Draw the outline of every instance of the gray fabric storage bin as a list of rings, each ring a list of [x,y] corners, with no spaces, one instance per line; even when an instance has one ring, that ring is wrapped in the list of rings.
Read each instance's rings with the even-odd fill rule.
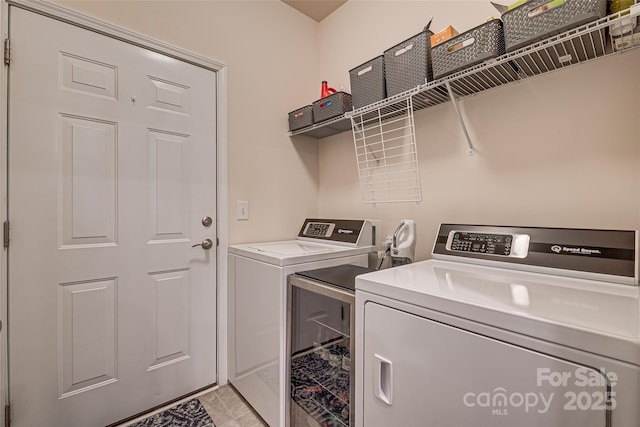
[[[312,105],[308,105],[293,111],[289,113],[288,122],[289,120],[289,130],[293,131],[313,124],[313,110]]]
[[[416,87],[432,80],[430,36],[434,34],[430,30],[425,30],[420,33],[398,44],[384,52],[386,86],[387,96],[389,97]]]
[[[505,46],[503,28],[502,22],[498,19],[494,19],[439,44],[432,48],[432,62],[434,79],[437,79],[483,62],[488,59],[497,57],[505,53]],[[467,46],[463,46],[465,42],[469,42]]]
[[[604,17],[607,11],[607,0],[565,0],[561,5],[544,10],[544,8],[549,6],[550,0],[531,0],[501,15],[504,27],[506,51],[510,52],[525,46],[566,31],[594,20]]]
[[[382,100],[386,98],[385,66],[384,55],[381,55],[356,67],[349,71],[353,107],[357,109]]]
[[[347,111],[352,109],[351,95],[345,92],[341,91],[316,101],[313,104],[313,113],[314,123],[318,123],[344,114]]]

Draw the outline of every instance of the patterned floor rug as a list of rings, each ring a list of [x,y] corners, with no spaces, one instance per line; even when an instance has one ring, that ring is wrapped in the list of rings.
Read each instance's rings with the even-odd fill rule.
[[[144,420],[131,425],[130,427],[215,427],[212,420],[198,399],[193,399],[154,415]]]

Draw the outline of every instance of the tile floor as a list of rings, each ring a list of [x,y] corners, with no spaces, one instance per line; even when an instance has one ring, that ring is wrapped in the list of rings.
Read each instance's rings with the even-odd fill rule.
[[[198,398],[214,422],[216,427],[268,427],[253,411],[247,404],[230,385],[225,385],[215,390]]]

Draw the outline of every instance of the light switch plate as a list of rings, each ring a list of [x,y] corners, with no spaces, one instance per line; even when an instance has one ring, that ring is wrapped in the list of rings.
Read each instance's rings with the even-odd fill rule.
[[[249,203],[248,201],[244,201],[238,200],[237,203],[237,214],[236,216],[237,220],[248,220],[249,218]]]

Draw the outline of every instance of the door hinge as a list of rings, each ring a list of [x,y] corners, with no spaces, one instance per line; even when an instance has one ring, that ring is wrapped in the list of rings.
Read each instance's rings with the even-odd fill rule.
[[[10,239],[9,234],[9,221],[5,221],[3,224],[3,242],[4,248],[8,248],[9,246]]]
[[[5,65],[9,65],[11,60],[11,56],[10,39],[6,38],[4,42],[4,61]]]
[[[10,405],[8,404],[6,405],[5,406],[5,427],[10,427],[11,418],[10,415]]]

